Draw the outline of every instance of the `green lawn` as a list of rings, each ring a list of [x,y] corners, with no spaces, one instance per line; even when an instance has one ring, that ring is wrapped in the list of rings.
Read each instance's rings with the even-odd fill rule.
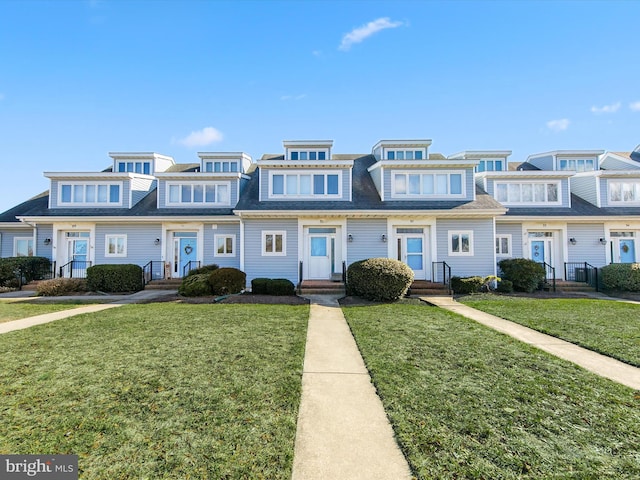
[[[88,314],[0,336],[0,454],[66,453],[79,455],[80,474],[82,479],[167,478],[289,479],[291,473],[309,306],[148,304],[126,306],[94,314]]]
[[[609,479],[640,478],[640,398],[630,389],[587,372],[577,367],[457,315],[431,307],[416,305],[380,305],[343,309],[395,430],[399,442],[417,478],[428,479],[481,478],[486,479],[551,478]]]
[[[633,365],[640,367],[640,305],[605,300],[583,299],[538,299],[489,295],[462,297],[460,301],[469,306],[554,336]]]
[[[67,310],[78,307],[79,303],[33,303],[6,301],[0,301],[0,323],[33,316],[65,310]]]

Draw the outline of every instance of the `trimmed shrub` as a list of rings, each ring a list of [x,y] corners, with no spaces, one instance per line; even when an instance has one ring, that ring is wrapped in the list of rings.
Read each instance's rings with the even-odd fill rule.
[[[497,288],[496,286],[496,291],[500,293],[511,293],[514,291],[513,284],[510,280],[505,279],[501,279],[498,283]]]
[[[286,279],[273,279],[268,281],[267,286],[267,294],[277,296],[290,296],[295,295],[295,286],[290,280]]]
[[[120,265],[97,265],[87,268],[87,288],[91,291],[97,291],[113,293],[133,292],[142,290],[144,288],[142,270],[140,266],[132,264],[122,264]]]
[[[621,263],[612,264],[602,267],[601,272],[602,283],[605,290],[613,290],[635,292],[640,292],[640,263],[633,263],[631,264]]]
[[[187,297],[209,296],[213,294],[211,286],[209,282],[209,274],[197,274],[193,275],[190,275],[184,278],[181,283],[178,290],[178,294]]]
[[[18,279],[21,274],[23,283],[28,283],[35,280],[40,280],[51,274],[51,262],[47,257],[10,257],[0,259],[0,286],[7,283],[18,286]]]
[[[347,269],[347,294],[357,296],[374,301],[389,301],[396,300],[406,294],[414,279],[414,272],[405,264],[395,259],[383,258],[372,258],[352,263]]]
[[[209,265],[205,265],[201,267],[194,269],[190,270],[187,275],[187,277],[192,275],[207,274],[208,274],[218,269],[220,267],[216,264],[211,264]]]
[[[503,278],[512,282],[514,290],[530,293],[537,289],[545,281],[546,275],[545,269],[541,264],[529,259],[519,258],[514,259],[509,259],[501,260],[498,264],[503,274]]]
[[[246,285],[246,274],[240,270],[233,268],[226,267],[224,268],[220,268],[209,274],[209,283],[214,295],[223,295],[239,293],[245,289]]]
[[[477,276],[465,277],[451,276],[451,288],[455,293],[460,294],[465,294],[478,293],[485,284],[485,278]]]
[[[253,294],[267,294],[268,288],[268,283],[272,280],[268,278],[256,278],[251,281],[251,290]]]
[[[55,278],[57,279],[46,280],[39,282],[36,289],[37,296],[59,296],[74,293],[87,291],[87,283],[85,279],[69,278]]]

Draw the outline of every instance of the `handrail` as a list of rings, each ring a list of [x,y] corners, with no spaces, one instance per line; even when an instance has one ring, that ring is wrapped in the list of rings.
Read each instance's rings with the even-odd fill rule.
[[[598,268],[587,262],[564,262],[564,279],[570,281],[582,282],[586,283],[593,287],[598,291]]]
[[[301,261],[299,261],[299,284],[301,284],[303,280],[303,262]]]
[[[144,265],[142,269],[143,281],[143,285],[146,285],[145,286],[151,282],[153,278],[153,261],[149,261],[146,265]]]
[[[552,287],[554,293],[556,290],[556,280],[555,267],[551,266],[552,265],[545,263],[547,262],[541,262],[541,264],[545,269],[545,281],[548,282],[549,280],[549,272],[551,272],[552,282]]]
[[[346,286],[346,261],[342,261],[342,281]]]
[[[201,267],[200,266],[200,261],[190,260],[183,267],[182,277],[186,277],[189,272],[193,269]],[[192,264],[196,265],[195,268],[192,268]]]
[[[444,261],[439,262],[432,262],[432,282],[439,283],[437,279],[438,277],[437,272],[437,268],[441,263],[442,267],[442,281],[443,285],[447,286],[449,294],[453,293],[452,292],[450,287],[451,279],[451,266]]]
[[[68,273],[68,278],[86,278],[86,269],[91,266],[92,262],[90,261],[72,260],[59,267],[59,277],[65,277],[65,272]]]

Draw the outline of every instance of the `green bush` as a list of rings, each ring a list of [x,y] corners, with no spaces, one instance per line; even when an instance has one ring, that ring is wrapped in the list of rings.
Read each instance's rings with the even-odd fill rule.
[[[513,284],[510,280],[505,279],[501,279],[498,283],[497,288],[496,286],[496,291],[500,293],[511,293],[514,291]]]
[[[374,301],[389,301],[396,300],[406,294],[414,279],[413,271],[405,264],[397,260],[385,258],[372,258],[352,263],[347,269],[347,294],[357,296]]]
[[[220,268],[209,274],[209,283],[214,295],[223,295],[239,293],[245,289],[246,285],[246,274],[238,269],[226,267],[224,268]]]
[[[201,267],[194,269],[190,270],[187,275],[187,276],[203,274],[208,274],[218,269],[220,267],[216,264],[211,264],[209,265],[205,265]]]
[[[451,289],[457,294],[467,294],[476,293],[480,292],[482,286],[485,285],[485,278],[477,276],[465,277],[451,276]]]
[[[272,279],[266,278],[254,278],[251,282],[251,290],[253,294],[267,294],[268,284]]]
[[[602,267],[601,272],[602,283],[605,290],[613,290],[635,292],[640,292],[640,263],[627,264],[625,263],[619,263],[615,264],[612,264]]]
[[[37,284],[36,293],[40,296],[59,296],[74,293],[87,291],[87,283],[85,279],[69,278],[58,278],[54,279],[41,281]]]
[[[190,275],[184,278],[181,283],[178,290],[178,294],[187,297],[209,296],[213,294],[211,286],[209,282],[209,274],[197,274],[193,275]]]
[[[267,294],[277,296],[290,296],[295,295],[295,286],[290,280],[286,279],[271,279],[267,284]]]
[[[0,259],[0,285],[12,284],[10,286],[18,286],[18,280],[21,274],[23,283],[28,283],[35,280],[40,280],[51,274],[51,262],[47,257],[9,257]]]
[[[514,290],[530,293],[539,288],[541,284],[545,281],[546,273],[543,265],[532,260],[520,258],[508,259],[503,260],[498,263],[500,269],[503,273],[503,278],[512,282]]]
[[[133,292],[142,290],[144,287],[142,269],[140,266],[132,264],[120,264],[118,265],[97,265],[87,268],[87,288],[91,291],[97,291],[113,293]]]

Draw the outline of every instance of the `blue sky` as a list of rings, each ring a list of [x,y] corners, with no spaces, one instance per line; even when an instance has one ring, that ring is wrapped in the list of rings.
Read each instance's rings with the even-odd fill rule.
[[[512,161],[524,160],[529,154],[559,149],[600,149],[629,152],[640,142],[640,2],[462,1],[315,1],[29,1],[2,0],[0,10],[0,212],[48,188],[43,171],[98,171],[110,165],[109,151],[152,151],[173,156],[178,163],[197,162],[197,151],[245,151],[255,159],[266,153],[282,152],[282,140],[333,139],[335,153],[367,153],[379,139],[432,138],[431,151],[448,155],[467,149],[513,149]]]

